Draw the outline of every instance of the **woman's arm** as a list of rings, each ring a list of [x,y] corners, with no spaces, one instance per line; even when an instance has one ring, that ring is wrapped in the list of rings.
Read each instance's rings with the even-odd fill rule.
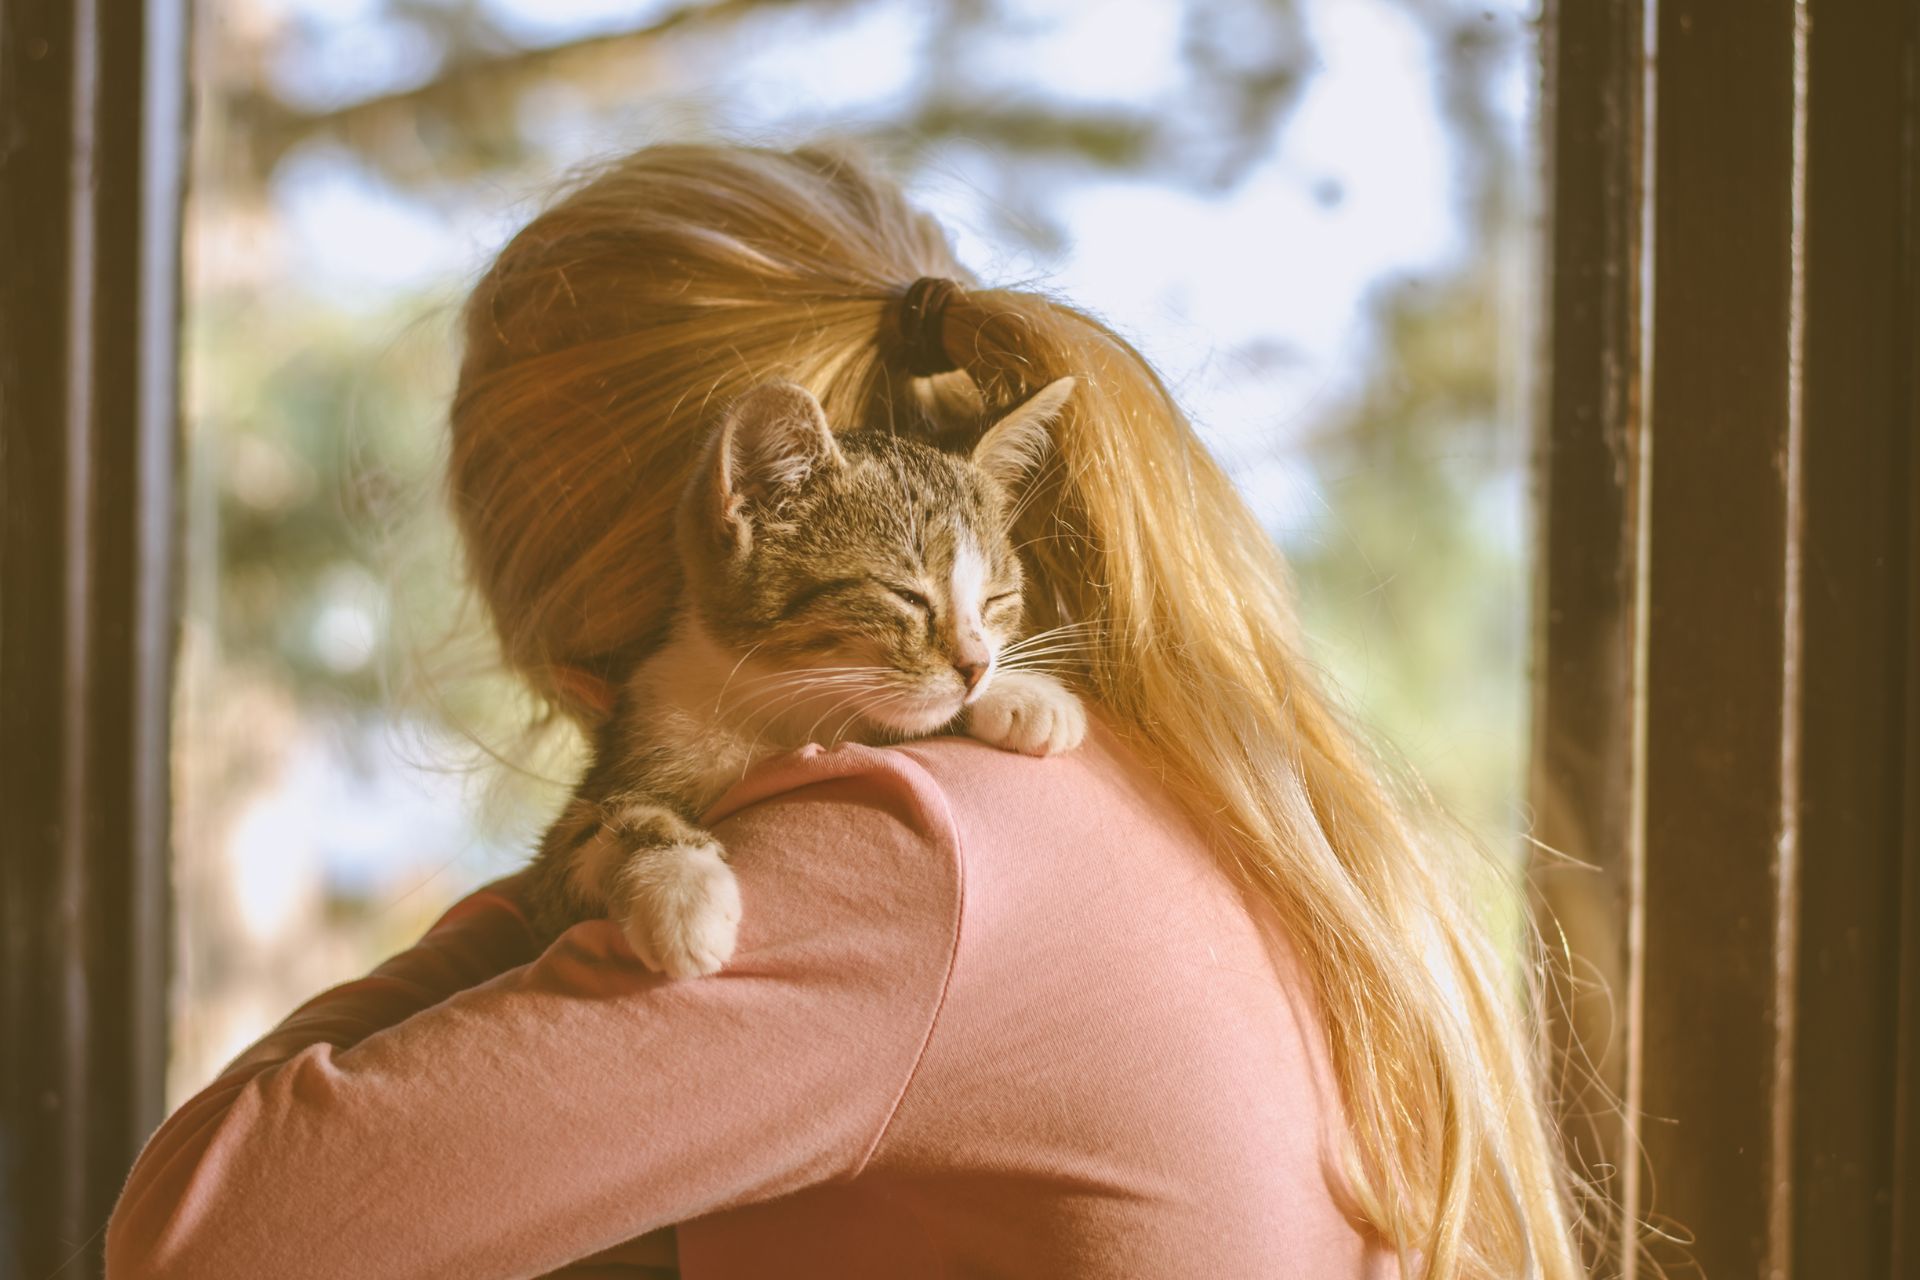
[[[905,756],[857,747],[794,758],[736,791],[726,804],[757,802],[716,825],[741,877],[747,912],[735,961],[716,977],[672,984],[641,968],[608,922],[580,924],[539,957],[505,894],[482,892],[448,914],[422,946],[298,1012],[162,1126],[137,1163],[107,1231],[110,1277],[509,1277],[544,1273],[659,1227],[857,1172],[883,1133],[933,1026],[958,932],[959,854],[938,788]]]
[[[201,1097],[283,1061],[319,1042],[343,1050],[462,990],[466,990],[533,959],[538,951],[515,893],[519,875],[484,886],[450,908],[413,947],[386,960],[365,977],[331,988],[304,1004],[227,1067]]]

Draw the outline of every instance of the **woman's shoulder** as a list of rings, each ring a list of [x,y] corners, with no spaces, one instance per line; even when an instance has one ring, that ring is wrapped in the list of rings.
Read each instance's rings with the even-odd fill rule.
[[[894,970],[884,981],[898,984],[905,966],[941,989],[962,959],[998,951],[1012,961],[1036,947],[1058,947],[1095,964],[1123,959],[1130,964],[1157,964],[1165,945],[1187,946],[1162,930],[1123,942],[1115,930],[1132,931],[1142,912],[1183,920],[1182,937],[1219,955],[1221,938],[1246,934],[1246,915],[1204,842],[1174,800],[1112,732],[1096,722],[1077,750],[1048,758],[1029,757],[958,737],[929,738],[897,746],[810,746],[758,764],[704,814],[740,877],[745,908],[733,971],[776,960],[802,966],[833,962]],[[1100,956],[1124,946],[1126,956]]]
[[[705,811],[700,820],[722,844],[741,884],[743,907],[738,948],[723,975],[791,973],[810,982],[843,980],[891,992],[894,999],[939,998],[961,923],[963,890],[962,849],[948,797],[938,777],[916,761],[890,750],[847,744],[832,747],[810,746],[758,764]]]
[[[992,880],[1009,860],[1034,873],[1075,877],[1089,860],[1102,861],[1118,846],[1187,869],[1213,862],[1200,835],[1172,796],[1111,730],[1095,720],[1084,743],[1071,752],[1039,759],[956,736],[923,739],[895,746],[813,745],[758,763],[701,816],[732,853],[743,877],[766,879],[768,888],[829,866],[871,878],[869,889],[857,895],[865,908],[884,907],[932,923],[943,918],[956,924],[968,881]]]
[[[1077,751],[1039,760],[950,737],[892,747],[819,750],[782,762],[736,798],[735,820],[791,803],[780,823],[799,823],[812,803],[855,794],[889,807],[923,864],[952,868],[942,890],[876,865],[872,850],[847,848],[841,856],[864,870],[867,907],[846,917],[853,930],[915,931],[922,953],[943,952],[938,999],[909,1082],[867,1166],[883,1176],[937,1169],[996,1170],[969,1201],[918,1204],[921,1215],[952,1220],[950,1237],[1038,1239],[1083,1216],[1088,1237],[1116,1243],[1114,1258],[1166,1273],[1203,1258],[1220,1274],[1249,1272],[1255,1260],[1291,1257],[1312,1273],[1357,1275],[1364,1246],[1340,1210],[1326,1163],[1343,1117],[1309,980],[1279,922],[1245,897],[1178,795],[1116,732],[1096,726]],[[1255,1230],[1248,1205],[1265,1205]]]
[[[918,766],[940,793],[965,842],[983,844],[1044,838],[1082,844],[1148,836],[1203,854],[1206,841],[1172,793],[1118,733],[1097,716],[1090,719],[1086,739],[1072,751],[1044,758],[1030,757],[965,738],[936,738],[905,745],[892,751]]]
[[[1051,881],[1052,890],[1113,898],[1121,890],[1163,903],[1168,882],[1178,882],[1185,897],[1216,906],[1231,897],[1230,916],[1243,911],[1202,834],[1173,795],[1112,729],[1095,719],[1078,749],[1044,759],[1021,755],[962,737],[928,738],[892,747],[812,745],[761,763],[726,792],[702,817],[732,851],[743,877],[765,879],[769,890],[830,868],[869,880],[862,892],[838,894],[842,901],[937,928],[959,928],[964,898],[968,928],[974,932],[996,915],[1009,876],[1031,890]]]
[[[957,853],[963,826],[976,827],[980,818],[991,814],[1022,830],[1062,823],[1097,823],[1116,818],[1147,825],[1185,842],[1199,839],[1177,805],[1111,729],[1094,720],[1084,743],[1073,751],[1047,758],[1030,757],[957,736],[929,738],[889,747],[813,744],[757,764],[707,810],[702,819],[710,827],[761,806],[775,805],[791,820],[810,802],[865,804],[888,812],[910,830]]]
[[[940,988],[939,1004],[983,1005],[997,1017],[1037,1017],[1065,1033],[1182,1039],[1202,1030],[1224,1043],[1297,1036],[1314,1022],[1308,981],[1283,927],[1267,906],[1248,900],[1211,841],[1174,792],[1118,733],[1095,722],[1079,749],[1041,760],[958,737],[931,738],[893,747],[807,748],[754,770],[706,816],[738,859],[747,904],[741,958],[751,965],[762,946],[792,938],[817,947],[833,934],[854,942],[844,961],[885,951],[892,966],[911,955],[923,983]],[[1104,996],[1122,988],[1156,997],[1113,1004]]]

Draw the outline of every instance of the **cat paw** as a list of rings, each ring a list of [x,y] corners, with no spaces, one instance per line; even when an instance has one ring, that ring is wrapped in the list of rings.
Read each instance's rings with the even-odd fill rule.
[[[638,958],[649,968],[675,979],[708,975],[721,969],[734,952],[742,909],[737,877],[724,861],[722,848],[712,841],[647,850],[634,856],[618,875],[618,892],[627,904],[622,922],[623,933]]]
[[[1070,751],[1082,743],[1087,725],[1085,710],[1079,698],[1052,678],[1027,672],[1008,672],[993,681],[969,710],[968,731],[971,736],[990,745],[1034,756],[1047,756]]]

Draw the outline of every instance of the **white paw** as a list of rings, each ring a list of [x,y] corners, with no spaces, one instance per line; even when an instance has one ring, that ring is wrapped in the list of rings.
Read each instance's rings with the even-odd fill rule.
[[[1086,714],[1078,697],[1051,677],[1027,672],[1009,672],[994,679],[969,710],[968,731],[972,737],[994,746],[1036,756],[1047,756],[1072,750],[1080,744],[1086,733]]]
[[[742,910],[738,882],[717,843],[708,843],[646,850],[635,855],[616,875],[616,899],[627,902],[622,928],[631,948],[647,967],[673,978],[699,977],[718,971],[733,954]]]

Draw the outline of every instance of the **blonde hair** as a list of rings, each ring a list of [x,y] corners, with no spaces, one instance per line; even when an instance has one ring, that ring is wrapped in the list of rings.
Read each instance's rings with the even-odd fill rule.
[[[1312,981],[1348,1114],[1350,1141],[1340,1155],[1356,1215],[1399,1251],[1409,1276],[1577,1276],[1570,1182],[1548,1117],[1541,1043],[1520,983],[1482,918],[1480,862],[1457,853],[1445,823],[1344,724],[1305,662],[1278,552],[1144,358],[1114,332],[1062,302],[1035,293],[974,287],[937,224],[857,163],[828,151],[663,145],[623,157],[567,192],[509,243],[474,291],[465,314],[466,352],[451,415],[450,491],[474,577],[510,661],[543,694],[584,717],[569,671],[617,675],[658,638],[679,587],[670,537],[675,502],[715,408],[764,378],[789,377],[818,394],[837,429],[966,430],[1065,374],[1081,381],[1054,432],[1056,446],[1015,531],[1029,570],[1033,625],[1086,624],[1073,671],[1113,724],[1212,833],[1218,855],[1251,896],[1271,906]],[[957,372],[915,378],[894,336],[901,292],[919,276],[948,276],[968,285],[948,302],[942,334]]]

